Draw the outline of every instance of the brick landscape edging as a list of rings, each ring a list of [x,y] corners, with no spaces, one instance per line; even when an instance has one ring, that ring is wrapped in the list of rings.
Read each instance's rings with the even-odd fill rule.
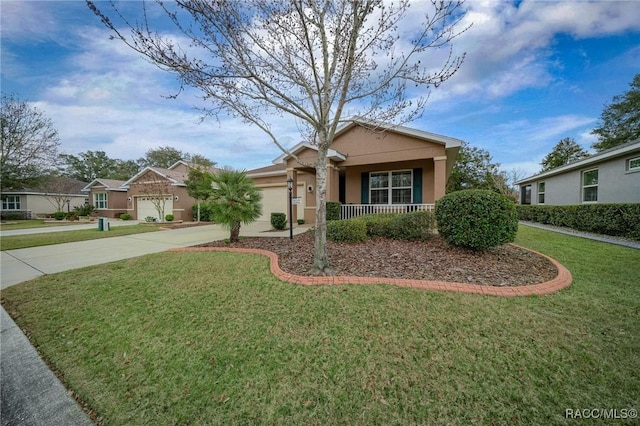
[[[289,283],[307,286],[322,285],[344,285],[389,284],[398,286],[424,290],[446,291],[453,292],[508,297],[539,295],[551,294],[569,286],[572,281],[572,275],[565,267],[554,259],[541,253],[513,244],[517,247],[534,253],[547,259],[556,267],[558,274],[554,279],[541,283],[514,287],[512,286],[503,287],[440,281],[429,281],[425,280],[369,277],[345,276],[302,276],[291,274],[280,269],[277,254],[266,250],[256,249],[221,247],[194,247],[176,248],[169,250],[176,252],[231,252],[262,255],[270,259],[270,271],[279,279]]]

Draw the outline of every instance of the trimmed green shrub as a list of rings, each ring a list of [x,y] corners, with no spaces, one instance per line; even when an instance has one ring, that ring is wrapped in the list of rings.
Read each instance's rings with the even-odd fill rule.
[[[521,205],[516,208],[520,220],[536,222],[555,226],[566,227],[582,231],[629,238],[640,240],[640,204],[622,203],[618,204],[597,204],[562,206],[528,205]]]
[[[23,220],[27,219],[26,211],[22,212],[3,212],[0,214],[0,218],[3,220]]]
[[[303,219],[297,219],[297,223],[298,225],[302,225],[305,224],[305,220]]]
[[[203,202],[200,207],[200,220],[203,221],[208,222],[212,222],[212,215],[210,206],[207,203]],[[194,220],[197,220],[198,216],[197,214],[198,210],[198,206],[195,203],[192,207],[192,212]]]
[[[131,215],[127,213],[123,213],[119,215],[120,220],[126,221],[131,219]]]
[[[518,216],[514,202],[505,196],[486,190],[464,190],[449,193],[436,202],[435,213],[439,232],[448,244],[470,248],[476,250],[483,250],[501,245],[515,240],[518,226]]]
[[[394,213],[382,213],[380,214],[373,214],[361,216],[360,218],[365,221],[367,228],[367,235],[370,237],[393,238],[394,236],[391,224],[396,217],[400,216],[400,214]]]
[[[326,204],[326,221],[340,220],[341,212],[341,203],[339,202],[331,201],[327,201]]]
[[[64,212],[58,211],[54,213],[53,218],[56,220],[63,220],[65,218],[66,214]]]
[[[277,230],[281,230],[285,229],[287,220],[286,215],[285,213],[277,213],[273,212],[275,213],[271,213],[270,220],[270,222],[273,228]]]
[[[166,215],[165,216],[165,221],[170,222],[174,220],[174,215],[172,214],[168,214]]]
[[[433,236],[435,228],[435,217],[433,213],[429,211],[416,211],[404,214],[399,214],[391,219],[390,224],[390,230],[392,238],[400,240],[420,240],[425,241],[429,239]]]
[[[365,221],[359,218],[356,219],[327,221],[327,239],[335,242],[358,243],[365,242],[368,240],[367,233],[367,226]]]

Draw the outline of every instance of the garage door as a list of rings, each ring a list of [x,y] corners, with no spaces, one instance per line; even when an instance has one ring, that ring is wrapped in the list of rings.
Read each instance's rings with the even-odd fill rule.
[[[262,216],[257,220],[264,221],[270,221],[271,212],[283,213],[288,214],[288,192],[286,186],[273,187],[262,187]],[[304,216],[305,195],[303,185],[299,185],[298,190],[298,196],[303,198],[302,203],[297,209],[297,217],[302,219]]]
[[[137,221],[145,221],[146,217],[151,217],[155,218],[159,220],[164,220],[164,218],[160,218],[158,212],[154,203],[150,197],[137,197]],[[168,214],[173,214],[173,197],[168,195],[165,199],[165,205],[164,212],[165,216]]]

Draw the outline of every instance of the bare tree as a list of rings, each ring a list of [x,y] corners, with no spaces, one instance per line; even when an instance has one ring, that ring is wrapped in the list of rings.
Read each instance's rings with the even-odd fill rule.
[[[160,221],[164,221],[167,201],[171,200],[173,196],[173,188],[169,181],[153,172],[150,171],[132,184],[138,188],[144,199],[150,200],[157,212]]]
[[[54,166],[58,155],[58,148],[60,144],[57,130],[54,127],[52,121],[36,108],[31,106],[25,101],[21,101],[14,95],[2,95],[0,123],[0,179],[3,189],[15,188],[19,189],[29,186],[37,185],[43,176],[47,174]]]
[[[499,193],[506,196],[516,202],[518,201],[519,191],[516,182],[524,178],[526,174],[521,170],[515,168],[510,170],[500,170],[491,176],[492,189]]]
[[[60,212],[64,211],[65,204],[67,207],[67,211],[69,211],[71,198],[70,194],[78,194],[81,188],[83,188],[87,183],[75,179],[62,176],[51,175],[45,179],[41,187],[45,192],[44,196],[50,204],[56,208],[56,212]]]
[[[326,174],[327,154],[339,125],[344,122],[343,115],[359,116],[373,123],[401,124],[418,117],[424,109],[430,88],[439,86],[458,70],[464,58],[453,54],[451,41],[467,28],[456,29],[463,15],[461,1],[432,0],[430,10],[425,12],[419,27],[408,32],[405,22],[410,0],[400,0],[399,4],[388,4],[380,0],[349,1],[345,0],[284,0],[280,1],[258,0],[240,3],[233,1],[178,0],[174,3],[157,2],[188,43],[181,45],[178,40],[152,30],[146,5],[140,24],[133,24],[112,4],[114,17],[128,25],[131,31],[127,34],[91,1],[88,5],[117,38],[165,70],[176,73],[182,84],[198,88],[212,105],[203,111],[205,115],[221,116],[227,114],[239,117],[261,128],[282,151],[287,152],[269,122],[269,115],[286,115],[296,120],[307,140],[317,148],[317,161],[310,165],[316,169],[316,210],[314,268],[317,273],[326,273],[328,269],[326,245]],[[434,68],[429,52],[435,52],[439,65]]]

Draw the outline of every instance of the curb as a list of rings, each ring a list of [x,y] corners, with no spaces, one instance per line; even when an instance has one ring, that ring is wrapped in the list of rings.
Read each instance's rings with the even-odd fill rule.
[[[554,293],[569,286],[572,282],[572,276],[568,269],[554,259],[541,253],[513,244],[516,247],[526,250],[546,258],[556,267],[558,274],[554,279],[543,283],[514,287],[502,287],[439,281],[433,281],[410,279],[346,276],[299,276],[284,271],[279,267],[278,256],[274,252],[258,249],[218,247],[192,247],[176,248],[169,250],[175,252],[230,252],[261,255],[270,259],[270,271],[280,280],[288,283],[306,286],[327,285],[357,285],[386,284],[423,290],[444,291],[471,294],[478,294],[501,297],[509,297],[543,295]]]

